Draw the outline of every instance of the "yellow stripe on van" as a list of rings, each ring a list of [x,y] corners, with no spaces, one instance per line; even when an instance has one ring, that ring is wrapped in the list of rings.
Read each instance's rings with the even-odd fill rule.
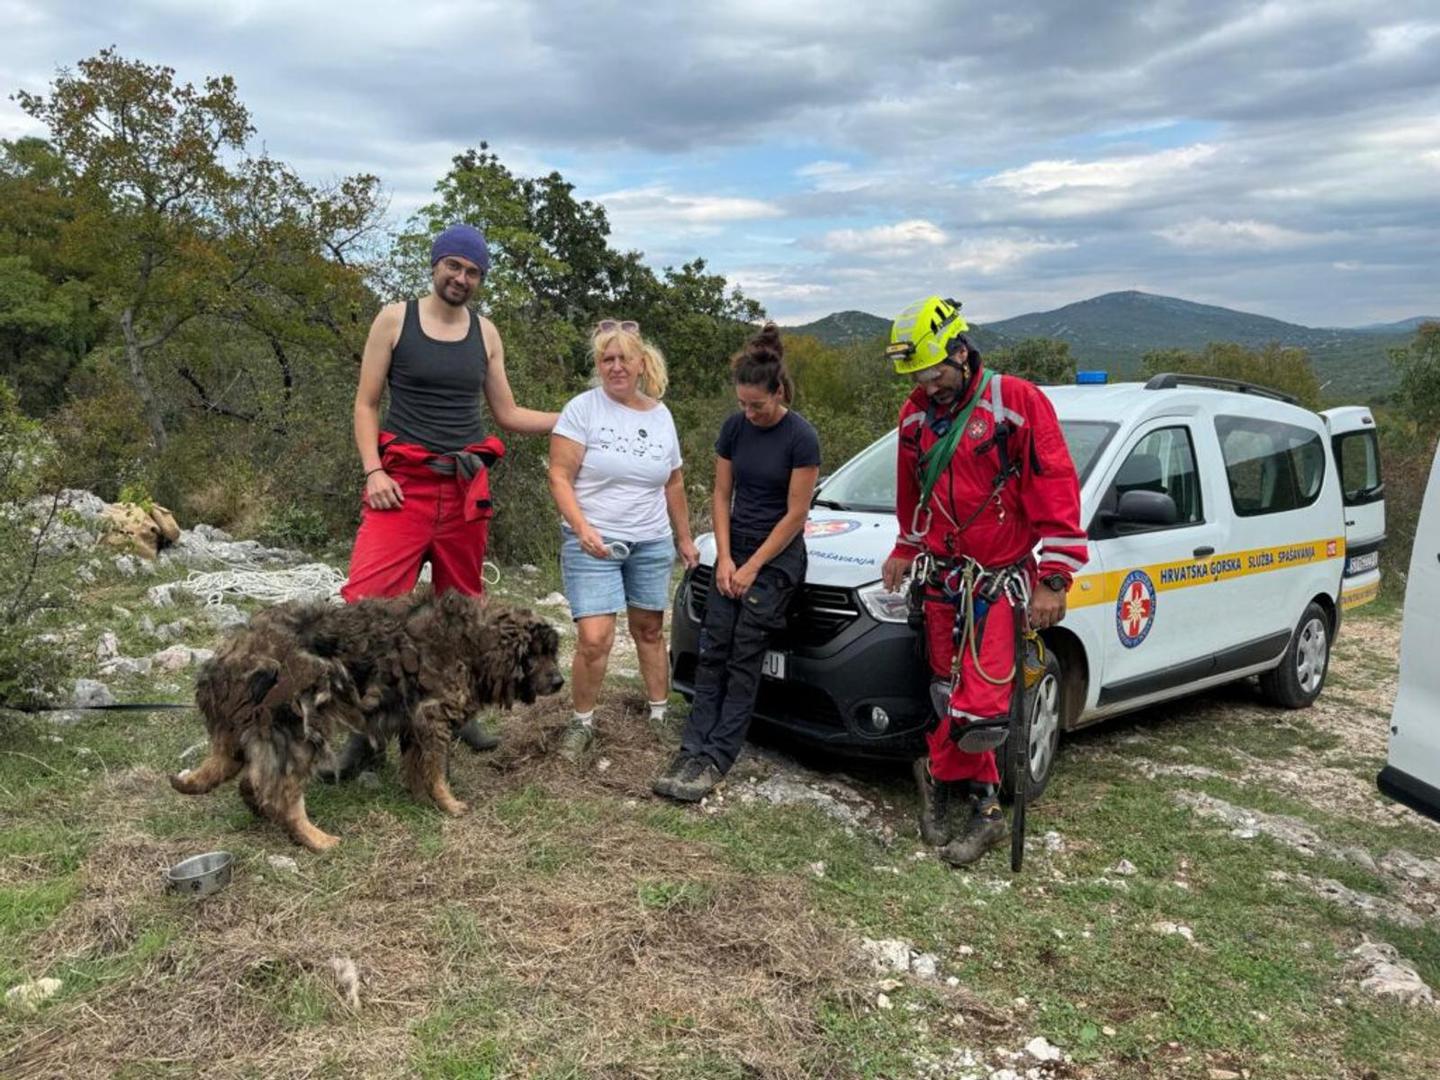
[[[1126,576],[1139,568],[1150,577],[1157,592],[1165,592],[1213,582],[1345,558],[1345,541],[1342,536],[1284,545],[1217,554],[1203,558],[1125,568],[1102,573],[1082,574],[1074,580],[1068,595],[1068,605],[1071,609],[1115,601]]]
[[[1349,611],[1367,604],[1377,599],[1380,589],[1380,580],[1374,580],[1362,586],[1342,589],[1341,606],[1343,611]]]

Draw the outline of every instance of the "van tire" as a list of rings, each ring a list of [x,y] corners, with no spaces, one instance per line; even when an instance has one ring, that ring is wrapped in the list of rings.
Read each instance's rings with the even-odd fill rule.
[[[1060,659],[1054,649],[1045,650],[1045,672],[1035,689],[1029,695],[1027,706],[1031,711],[1031,745],[1029,754],[1025,756],[1028,767],[1027,803],[1040,799],[1054,770],[1064,712],[1064,673]],[[1001,798],[1009,803],[1015,789],[1016,757],[1007,746],[996,751],[1001,772]]]
[[[1298,709],[1311,707],[1323,688],[1330,660],[1331,624],[1328,616],[1318,604],[1311,602],[1306,608],[1277,667],[1259,676],[1261,694],[1268,703],[1284,708]]]

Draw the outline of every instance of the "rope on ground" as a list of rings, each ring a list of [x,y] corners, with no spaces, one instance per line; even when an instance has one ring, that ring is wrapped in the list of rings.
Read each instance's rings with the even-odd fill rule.
[[[338,602],[340,589],[346,579],[344,574],[325,563],[311,563],[287,569],[253,569],[238,567],[208,572],[192,570],[184,580],[154,587],[150,594],[163,593],[168,598],[175,589],[196,596],[208,607],[217,607],[230,598],[243,597],[273,604],[294,600],[330,600]],[[483,565],[482,574],[486,583],[492,586],[498,584],[501,574],[498,565],[487,561]]]
[[[234,597],[244,597],[272,604],[293,600],[337,599],[346,576],[325,563],[310,563],[287,569],[251,569],[235,568],[212,572],[192,571],[185,580],[170,586],[197,596],[206,606],[215,607]]]

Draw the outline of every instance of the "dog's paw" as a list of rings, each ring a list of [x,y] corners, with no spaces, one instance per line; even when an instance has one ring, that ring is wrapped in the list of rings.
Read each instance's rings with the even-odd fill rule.
[[[296,837],[298,843],[314,852],[322,852],[330,849],[340,843],[340,837],[329,834],[317,829],[313,829],[303,836]]]
[[[191,770],[187,768],[170,776],[169,781],[172,787],[178,792],[185,794],[189,794],[193,793],[190,787],[189,782],[191,774]]]
[[[446,814],[456,817],[461,816],[468,812],[469,808],[468,804],[453,798],[447,801],[437,802],[438,807]]]

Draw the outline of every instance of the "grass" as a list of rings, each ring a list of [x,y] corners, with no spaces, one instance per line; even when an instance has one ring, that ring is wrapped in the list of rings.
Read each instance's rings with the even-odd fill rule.
[[[453,785],[473,810],[455,821],[413,800],[389,763],[375,788],[313,786],[310,815],[345,841],[326,856],[309,856],[245,810],[230,786],[198,800],[174,795],[163,778],[202,733],[193,713],[139,714],[56,727],[43,720],[0,715],[0,979],[4,986],[51,974],[65,987],[34,1016],[0,1009],[0,1075],[187,1075],[213,1066],[217,1044],[234,1075],[896,1077],[969,1052],[984,1076],[1038,1034],[1065,1049],[1072,1077],[1206,1077],[1208,1069],[1248,1069],[1253,1077],[1430,1077],[1440,1054],[1440,1018],[1359,995],[1344,955],[1365,936],[1390,942],[1433,985],[1440,985],[1440,929],[1374,923],[1273,875],[1333,877],[1353,889],[1400,901],[1411,887],[1346,861],[1307,856],[1264,836],[1243,842],[1176,803],[1177,792],[1199,791],[1252,810],[1297,817],[1335,846],[1437,857],[1440,831],[1386,814],[1372,785],[1383,737],[1359,755],[1325,714],[1272,712],[1237,690],[1113,723],[1070,740],[1047,797],[1033,808],[1026,872],[1015,878],[999,856],[964,874],[944,867],[912,838],[913,797],[904,771],[872,769],[853,782],[897,839],[842,827],[815,808],[748,798],[748,776],[790,767],[752,756],[706,808],[683,808],[651,799],[647,782],[669,757],[673,732],[658,740],[638,717],[635,687],[620,679],[602,701],[599,738],[610,769],[578,775],[547,752],[566,715],[561,702],[504,717],[501,751],[453,759]],[[159,872],[178,857],[214,847],[237,854],[235,882],[216,897],[194,904],[161,893]],[[1341,636],[1345,696],[1384,710],[1375,688],[1394,674],[1367,638],[1368,611]],[[860,937],[900,938],[939,958],[941,980],[874,975],[855,950]],[[1269,769],[1305,769],[1323,762],[1355,786],[1345,804],[1266,780]],[[146,580],[89,591],[71,615],[95,628],[119,605],[136,613]],[[351,1013],[329,977],[331,957],[351,957],[361,973],[361,1012]],[[1144,777],[1140,760],[1214,768],[1220,778]],[[183,677],[127,685],[126,694],[185,695]],[[116,627],[124,652],[152,647],[133,617]],[[272,854],[296,858],[298,873],[269,864]],[[1194,942],[1156,927],[1188,926]]]

